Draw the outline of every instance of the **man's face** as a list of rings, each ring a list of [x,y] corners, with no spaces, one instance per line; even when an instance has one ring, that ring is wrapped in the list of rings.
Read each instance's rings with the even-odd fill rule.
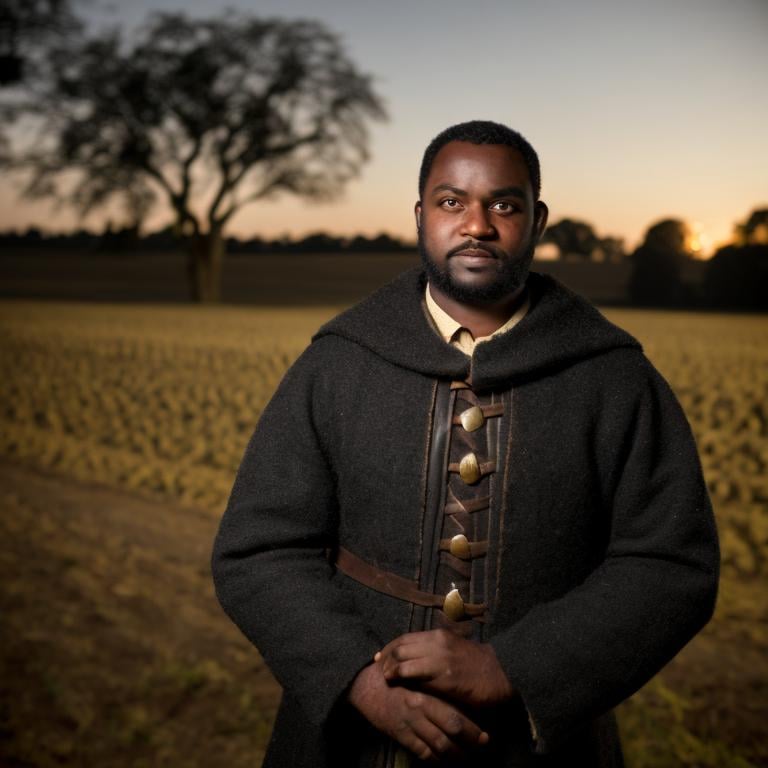
[[[513,295],[525,283],[536,243],[546,224],[546,207],[542,202],[535,203],[527,167],[520,153],[515,148],[502,145],[480,145],[457,141],[446,144],[436,155],[426,181],[422,199],[416,205],[420,252],[431,286],[460,303],[480,306],[498,302]]]

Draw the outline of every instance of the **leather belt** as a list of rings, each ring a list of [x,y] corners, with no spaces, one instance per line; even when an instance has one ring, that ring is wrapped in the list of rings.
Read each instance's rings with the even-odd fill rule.
[[[398,599],[425,607],[444,608],[446,596],[423,591],[418,588],[417,583],[371,565],[343,547],[339,547],[335,565],[341,572],[365,586],[379,592]],[[464,614],[468,617],[477,617],[482,616],[486,609],[485,604],[463,603]]]

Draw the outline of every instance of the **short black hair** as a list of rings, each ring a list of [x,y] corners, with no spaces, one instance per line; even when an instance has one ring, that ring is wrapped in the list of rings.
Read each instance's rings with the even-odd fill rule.
[[[437,135],[427,147],[423,156],[419,174],[419,198],[423,197],[425,185],[435,157],[441,148],[450,142],[462,141],[474,144],[504,145],[512,147],[519,151],[526,164],[534,195],[534,200],[538,200],[540,195],[541,181],[540,165],[538,155],[531,145],[521,134],[502,124],[491,121],[475,120],[451,126]]]

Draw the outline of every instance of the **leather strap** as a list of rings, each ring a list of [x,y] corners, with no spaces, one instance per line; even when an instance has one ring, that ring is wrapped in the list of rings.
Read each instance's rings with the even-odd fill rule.
[[[490,474],[496,471],[496,460],[479,463],[480,477]],[[460,462],[450,462],[447,467],[449,472],[459,473],[460,469]]]
[[[454,515],[462,512],[471,513],[481,511],[488,508],[490,503],[490,495],[476,499],[467,499],[448,502],[445,507],[445,514]]]
[[[343,547],[339,547],[335,565],[341,572],[365,586],[379,592],[401,600],[425,607],[442,608],[445,600],[445,596],[425,592],[419,589],[416,583],[390,572],[382,570],[366,562],[353,553]],[[464,613],[470,617],[480,616],[485,612],[486,606],[481,604],[464,603]]]
[[[475,542],[468,542],[469,550],[469,558],[459,558],[461,559],[474,559],[486,555],[488,548],[488,541],[477,541]],[[440,539],[440,550],[443,551],[450,552],[451,539]]]

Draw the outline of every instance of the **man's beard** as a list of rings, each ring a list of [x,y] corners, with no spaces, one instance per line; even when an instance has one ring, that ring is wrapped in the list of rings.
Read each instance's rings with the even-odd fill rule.
[[[495,303],[513,294],[525,284],[533,257],[536,242],[532,239],[526,251],[517,259],[502,258],[498,260],[501,268],[497,273],[495,280],[489,284],[477,286],[460,284],[454,280],[450,272],[450,254],[444,266],[440,266],[431,258],[424,242],[422,231],[418,231],[418,245],[422,264],[426,272],[429,282],[446,295],[463,304],[482,306]],[[498,249],[492,247],[484,248],[482,243],[476,243],[472,245],[495,254]],[[468,244],[462,246],[456,250],[466,249]]]

